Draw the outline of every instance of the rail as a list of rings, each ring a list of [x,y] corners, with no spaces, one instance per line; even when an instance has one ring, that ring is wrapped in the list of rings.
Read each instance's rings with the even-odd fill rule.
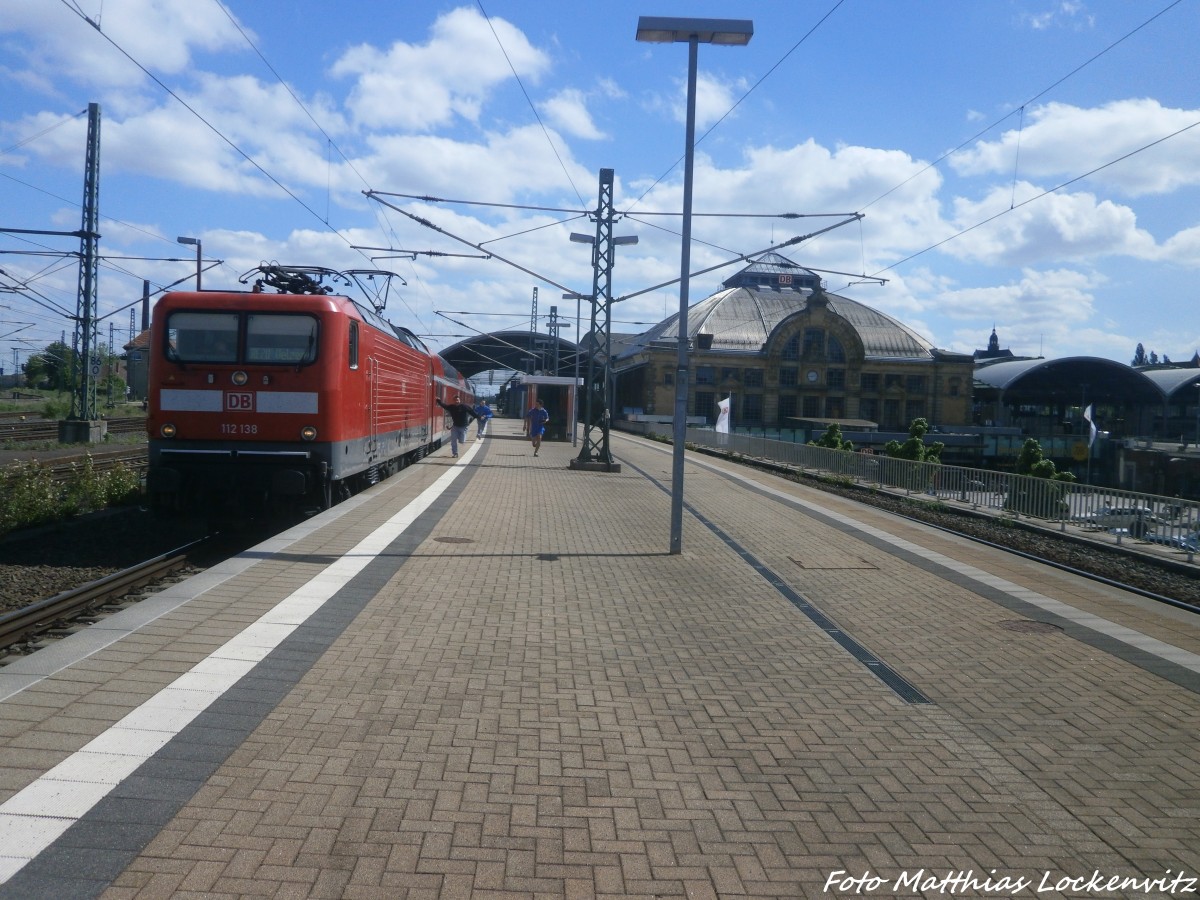
[[[155,558],[77,588],[66,591],[0,617],[0,649],[10,647],[28,636],[46,631],[62,620],[125,595],[138,588],[158,580],[187,565],[190,553],[208,539],[202,539]]]
[[[1155,554],[1194,564],[1200,549],[1200,502],[1163,496],[970,468],[910,461],[869,453],[838,450],[745,434],[726,434],[700,428],[687,428],[686,443],[731,455],[771,461],[807,473],[883,489],[950,506],[1047,524],[1118,545],[1132,543]],[[646,433],[670,440],[669,422],[664,426],[650,426]]]
[[[55,420],[38,420],[29,421],[0,421],[0,443],[8,443],[15,444],[45,441],[57,441],[59,433],[59,423]],[[120,417],[106,420],[108,434],[131,434],[144,431],[146,419],[141,417]]]

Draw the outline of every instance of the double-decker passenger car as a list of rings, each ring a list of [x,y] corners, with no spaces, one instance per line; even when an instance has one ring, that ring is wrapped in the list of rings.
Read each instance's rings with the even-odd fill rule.
[[[149,466],[148,492],[155,507],[200,515],[218,521],[233,517],[304,513],[324,509],[388,475],[439,445],[448,435],[448,419],[435,399],[473,401],[469,383],[410,331],[391,325],[376,312],[323,284],[325,277],[345,278],[329,269],[259,266],[262,275],[248,291],[171,292],[156,303],[151,331],[148,401]]]

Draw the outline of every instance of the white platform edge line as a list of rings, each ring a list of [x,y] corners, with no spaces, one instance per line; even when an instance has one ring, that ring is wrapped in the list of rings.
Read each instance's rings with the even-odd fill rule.
[[[51,775],[56,771],[68,771],[80,762],[77,755],[96,752],[109,738],[109,732],[115,729],[129,730],[152,709],[160,722],[163,699],[180,690],[169,685],[128,714],[120,721],[0,805],[0,833],[38,831],[35,839],[26,841],[19,852],[4,854],[4,864],[0,866],[0,884],[4,883],[44,850],[117,785],[87,785],[87,803],[78,802],[71,816],[45,816],[44,797],[59,793],[63,782]],[[475,454],[479,442],[474,442],[458,461],[402,509],[324,571],[337,570],[340,584],[360,571],[413,523],[452,483]],[[323,603],[310,607],[309,616],[337,592],[332,582],[315,589],[311,580],[262,617],[190,670],[202,669],[210,658],[229,657],[226,647],[234,649],[243,641],[242,635],[252,631],[265,618],[299,598],[307,604],[314,592],[324,597]],[[200,709],[189,710],[179,717],[172,736],[221,695],[213,693]],[[163,740],[137,754],[139,766],[161,748]],[[271,626],[277,637],[276,645],[293,631],[294,627]],[[36,807],[42,810],[41,816],[31,814]]]

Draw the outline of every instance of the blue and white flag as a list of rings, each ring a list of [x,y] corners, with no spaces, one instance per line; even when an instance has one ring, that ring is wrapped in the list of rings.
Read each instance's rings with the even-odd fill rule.
[[[1089,404],[1083,412],[1083,418],[1088,423],[1090,430],[1089,440],[1088,445],[1090,450],[1094,442],[1097,434],[1097,429],[1093,420],[1094,408],[1094,404]]]

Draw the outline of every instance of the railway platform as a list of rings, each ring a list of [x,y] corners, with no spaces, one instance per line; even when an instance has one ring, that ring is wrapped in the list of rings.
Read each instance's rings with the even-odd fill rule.
[[[688,454],[682,554],[669,555],[670,446],[614,433],[620,473],[570,470],[571,444],[545,443],[536,459],[514,422],[498,419],[454,460],[445,449],[318,517],[0,671],[0,898],[348,897],[1186,897],[1200,887],[1200,624],[1193,614],[718,459]]]

